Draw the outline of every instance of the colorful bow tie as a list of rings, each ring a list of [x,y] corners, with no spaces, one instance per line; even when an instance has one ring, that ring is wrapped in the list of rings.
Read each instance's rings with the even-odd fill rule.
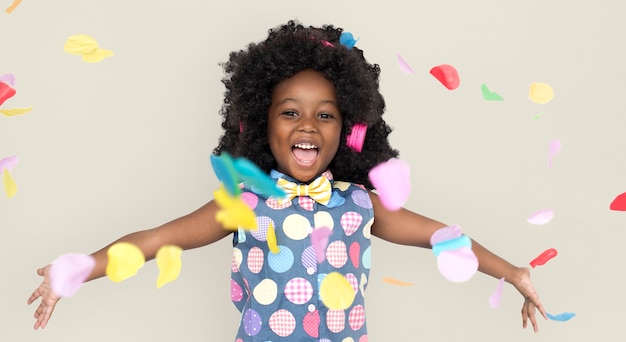
[[[298,184],[286,180],[280,177],[277,181],[277,185],[281,186],[285,191],[287,195],[282,201],[291,201],[294,197],[307,196],[323,205],[327,205],[329,203],[332,193],[332,187],[330,181],[325,176],[321,176],[308,185]]]

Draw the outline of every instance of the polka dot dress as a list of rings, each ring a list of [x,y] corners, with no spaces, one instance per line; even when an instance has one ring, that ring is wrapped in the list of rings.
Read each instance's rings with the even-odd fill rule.
[[[332,176],[329,171],[323,173],[333,183],[333,194],[327,206],[318,203],[308,197],[297,197],[285,203],[273,198],[266,198],[247,189],[242,195],[245,202],[257,215],[258,230],[247,232],[240,230],[234,234],[231,270],[231,299],[242,315],[235,342],[260,341],[367,341],[364,302],[364,293],[368,279],[371,260],[370,228],[373,222],[373,209],[368,193],[364,188],[354,184],[332,180]],[[355,293],[354,302],[346,309],[328,309],[320,299],[319,288],[326,275],[332,272],[338,272],[348,280]],[[311,242],[311,232],[322,227],[331,230],[323,255],[323,261],[318,262],[318,254]],[[275,229],[278,252],[272,254],[267,243],[267,229]],[[293,182],[293,179],[276,171],[271,172],[273,178],[281,177]]]

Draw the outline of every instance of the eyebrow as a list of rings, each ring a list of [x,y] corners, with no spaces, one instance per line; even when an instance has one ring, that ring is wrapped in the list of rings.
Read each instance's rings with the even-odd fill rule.
[[[285,103],[288,102],[296,102],[296,103],[300,102],[300,101],[294,98],[293,98],[287,97],[289,98],[285,98],[279,101],[278,101],[276,105],[280,105]],[[330,100],[322,100],[318,102],[321,104],[331,104],[337,107],[337,105],[336,101]]]

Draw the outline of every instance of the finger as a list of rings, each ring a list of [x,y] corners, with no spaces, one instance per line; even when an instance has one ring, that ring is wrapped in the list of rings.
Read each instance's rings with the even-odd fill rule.
[[[523,328],[525,329],[527,326],[528,314],[527,310],[527,306],[526,302],[524,302],[521,312],[522,316]]]
[[[27,302],[28,305],[32,304],[35,300],[41,296],[41,293],[39,288],[37,288],[31,295],[28,299]]]
[[[44,276],[44,268],[41,268],[37,269],[37,274],[40,276]]]

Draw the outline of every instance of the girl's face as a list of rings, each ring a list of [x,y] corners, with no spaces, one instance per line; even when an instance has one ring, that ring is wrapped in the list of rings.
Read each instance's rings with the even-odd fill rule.
[[[338,150],[343,119],[338,107],[333,83],[328,80],[320,73],[312,70],[303,70],[292,77],[282,81],[275,88],[272,95],[272,100],[268,113],[268,140],[271,151],[277,162],[277,170],[302,182],[308,182],[326,170]]]

